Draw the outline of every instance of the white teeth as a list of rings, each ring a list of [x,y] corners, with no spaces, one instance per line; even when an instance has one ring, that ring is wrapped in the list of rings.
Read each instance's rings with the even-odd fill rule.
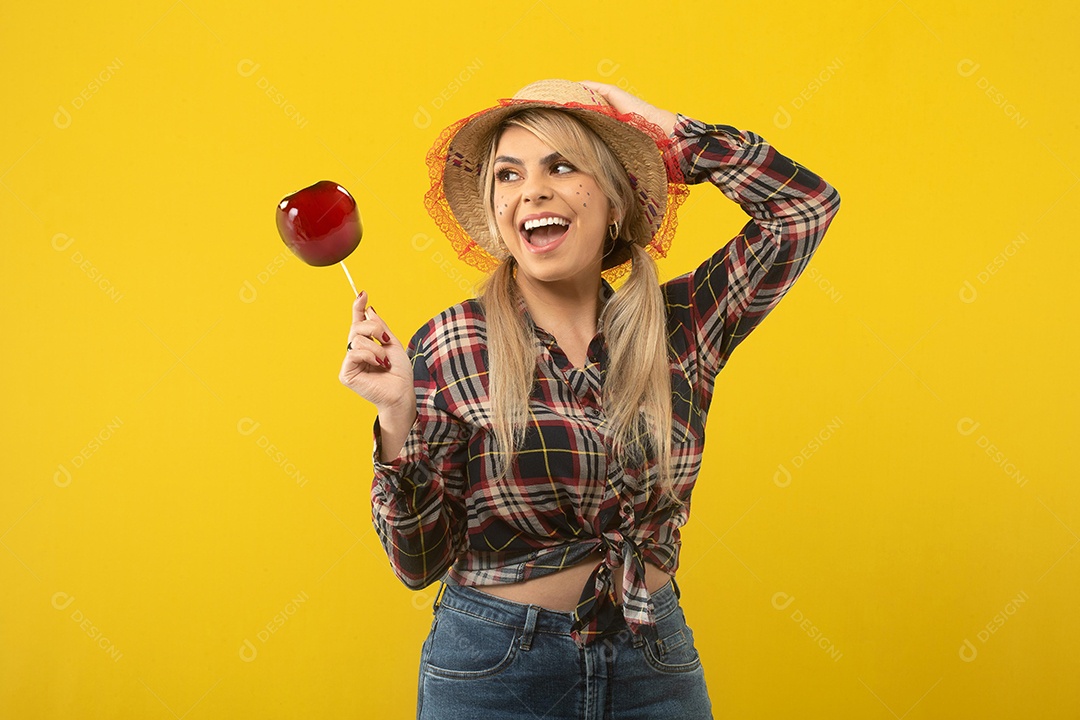
[[[548,225],[557,224],[563,226],[569,226],[569,221],[560,217],[549,216],[543,218],[528,220],[524,223],[524,231],[530,231],[536,228]]]

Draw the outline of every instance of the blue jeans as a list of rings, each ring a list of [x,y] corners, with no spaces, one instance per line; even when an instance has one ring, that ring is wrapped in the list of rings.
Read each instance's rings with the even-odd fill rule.
[[[573,615],[497,598],[470,587],[446,584],[436,603],[431,631],[422,648],[417,715],[421,720],[457,720],[462,719],[627,720],[631,719],[696,720],[712,717],[702,666],[678,599],[679,591],[673,580],[653,595],[656,625],[635,636],[623,622],[582,649],[569,636]]]

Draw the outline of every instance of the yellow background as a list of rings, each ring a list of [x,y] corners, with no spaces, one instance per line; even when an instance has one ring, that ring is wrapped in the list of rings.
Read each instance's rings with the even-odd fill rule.
[[[4,476],[0,523],[0,716],[7,718],[412,718],[420,644],[428,629],[432,591],[410,592],[394,578],[369,521],[372,408],[337,382],[353,296],[340,269],[305,267],[278,240],[271,215],[279,198],[323,178],[341,182],[358,198],[366,233],[348,267],[401,338],[470,291],[478,275],[456,261],[423,208],[426,151],[441,128],[540,77],[607,80],[672,111],[752,130],[838,187],[844,205],[806,274],[720,375],[679,579],[719,718],[1076,718],[1080,713],[1078,592],[1080,588],[1080,508],[1071,443],[1078,432],[1076,304],[1079,194],[1077,6],[884,0],[828,4],[588,3],[554,0],[430,4],[259,2],[240,7],[194,0],[143,3],[8,4],[0,30],[6,101],[0,138],[0,200],[7,257],[0,267]],[[661,270],[666,279],[691,269],[737,232],[746,216],[711,186],[696,187],[680,216],[680,233]]]

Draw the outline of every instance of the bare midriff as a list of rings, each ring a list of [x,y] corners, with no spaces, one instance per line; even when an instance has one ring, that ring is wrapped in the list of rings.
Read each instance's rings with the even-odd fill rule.
[[[570,613],[576,609],[585,584],[595,568],[603,561],[604,554],[598,551],[578,564],[548,575],[508,584],[477,586],[476,589],[491,595],[519,603],[536,605],[552,611]],[[670,581],[672,576],[656,566],[644,562],[646,586],[650,594],[655,593]],[[622,568],[615,568],[612,573],[616,599],[621,603],[622,591]]]

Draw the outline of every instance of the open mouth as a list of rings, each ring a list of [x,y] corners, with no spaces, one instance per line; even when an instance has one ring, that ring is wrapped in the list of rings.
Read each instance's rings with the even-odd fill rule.
[[[560,240],[566,233],[570,224],[569,219],[552,215],[543,217],[526,220],[520,227],[521,235],[529,245],[535,248],[543,248],[551,246]]]

